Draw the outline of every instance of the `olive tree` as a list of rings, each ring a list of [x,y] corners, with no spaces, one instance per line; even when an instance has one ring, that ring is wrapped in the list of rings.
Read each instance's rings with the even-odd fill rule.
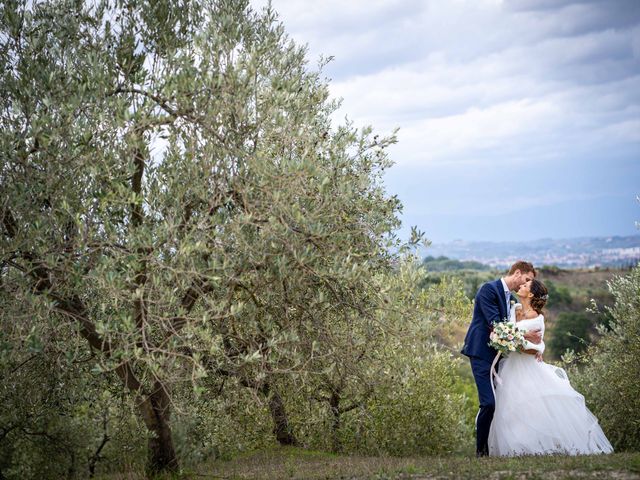
[[[603,429],[616,450],[627,450],[638,451],[640,446],[640,364],[637,359],[640,354],[640,266],[636,266],[629,274],[618,276],[609,282],[609,289],[616,299],[613,307],[606,307],[609,322],[607,326],[599,326],[600,338],[588,348],[585,354],[579,356],[580,361],[573,366],[571,377],[580,392],[584,394],[588,405],[601,423]]]
[[[171,428],[172,390],[189,383],[204,396],[203,378],[233,376],[260,390],[273,401],[276,424],[281,411],[271,383],[280,375],[291,375],[313,368],[307,357],[316,332],[337,318],[372,316],[385,299],[371,287],[374,275],[390,268],[398,242],[391,233],[398,225],[399,201],[385,192],[380,175],[390,164],[385,148],[396,139],[382,138],[349,125],[333,127],[329,118],[338,105],[330,100],[326,80],[306,63],[305,50],[289,40],[272,10],[253,12],[243,0],[145,1],[106,0],[94,3],[63,0],[35,2],[14,0],[2,3],[0,46],[2,96],[0,100],[1,286],[11,310],[22,309],[20,332],[37,332],[44,323],[51,328],[37,340],[74,355],[93,355],[95,372],[103,372],[129,391],[150,434],[149,467],[154,471],[178,469]],[[51,343],[52,335],[59,339],[75,335],[84,340],[84,350],[70,349],[67,342]],[[19,335],[6,341],[20,344]]]

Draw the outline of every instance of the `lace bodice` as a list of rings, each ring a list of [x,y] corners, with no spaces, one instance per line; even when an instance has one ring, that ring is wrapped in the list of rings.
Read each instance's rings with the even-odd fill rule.
[[[510,321],[514,323],[521,330],[525,332],[531,330],[541,330],[543,339],[544,338],[544,332],[545,328],[544,321],[544,316],[541,314],[534,318],[516,321],[516,307],[522,304],[516,304],[511,308]],[[527,341],[524,347],[525,350],[533,349],[542,352],[545,350],[545,345],[543,340],[538,345]]]

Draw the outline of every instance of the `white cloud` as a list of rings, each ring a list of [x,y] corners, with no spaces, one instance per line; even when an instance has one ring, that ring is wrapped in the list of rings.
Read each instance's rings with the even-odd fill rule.
[[[561,113],[556,106],[549,102],[524,99],[497,104],[486,108],[472,107],[463,113],[439,118],[431,118],[414,123],[406,129],[400,139],[408,144],[420,146],[419,153],[412,160],[420,162],[446,161],[469,164],[477,162],[475,153],[493,148],[510,139],[524,135],[532,135],[557,123]],[[495,158],[496,163],[503,163],[505,158]]]
[[[622,141],[640,143],[640,117],[639,119],[623,121],[609,125],[603,128],[600,133],[605,137],[617,141]]]
[[[640,155],[640,3],[636,0],[610,0],[605,2],[546,0],[363,0],[311,2],[304,0],[272,0],[294,40],[309,44],[311,65],[320,54],[336,56],[324,73],[333,79],[329,86],[334,96],[343,98],[343,108],[335,115],[338,121],[346,115],[360,125],[372,125],[383,134],[399,126],[399,143],[390,150],[401,172],[408,172],[406,179],[395,179],[407,212],[423,211],[425,204],[435,214],[465,213],[471,203],[477,211],[500,204],[505,196],[512,198],[511,208],[524,208],[535,200],[508,190],[509,186],[487,188],[510,167],[538,182],[539,189],[552,191],[540,205],[633,190],[640,175],[640,163],[632,161]],[[626,165],[623,173],[618,173],[612,159]],[[265,0],[253,0],[254,6]]]

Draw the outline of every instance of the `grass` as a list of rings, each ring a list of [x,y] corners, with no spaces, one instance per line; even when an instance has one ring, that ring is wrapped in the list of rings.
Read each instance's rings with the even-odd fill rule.
[[[375,457],[336,455],[294,448],[275,448],[275,449],[248,454],[228,461],[220,461],[197,469],[184,478],[219,479],[260,479],[264,480],[287,479],[301,479],[318,480],[322,479],[379,480],[404,479],[539,479],[550,480],[575,478],[592,479],[616,479],[621,480],[640,479],[640,453],[616,453],[611,455],[581,456],[576,457],[560,456],[505,458],[477,458],[459,456],[402,458],[392,457]]]

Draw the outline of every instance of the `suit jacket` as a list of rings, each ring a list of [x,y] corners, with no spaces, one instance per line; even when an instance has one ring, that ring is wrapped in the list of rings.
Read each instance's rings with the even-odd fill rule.
[[[476,295],[474,305],[473,317],[465,338],[464,345],[461,352],[467,356],[481,358],[490,361],[496,356],[496,350],[489,346],[489,337],[492,327],[492,322],[501,322],[508,318],[508,309],[501,280],[497,280],[483,284],[479,289]]]

